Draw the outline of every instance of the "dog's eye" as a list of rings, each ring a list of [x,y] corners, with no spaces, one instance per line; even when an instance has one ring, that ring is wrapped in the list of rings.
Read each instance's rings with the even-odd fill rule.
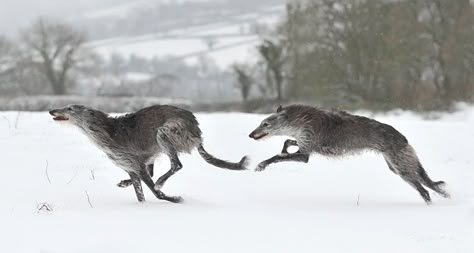
[[[67,108],[68,111],[72,111],[73,109],[70,107]]]
[[[262,126],[264,127],[268,127],[270,125],[266,122],[264,122]]]

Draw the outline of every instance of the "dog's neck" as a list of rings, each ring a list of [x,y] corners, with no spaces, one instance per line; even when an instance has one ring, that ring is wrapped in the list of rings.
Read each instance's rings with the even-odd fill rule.
[[[107,149],[114,144],[115,127],[114,126],[116,119],[111,117],[104,113],[97,113],[93,119],[89,119],[90,122],[82,122],[77,125],[91,141],[102,149]]]

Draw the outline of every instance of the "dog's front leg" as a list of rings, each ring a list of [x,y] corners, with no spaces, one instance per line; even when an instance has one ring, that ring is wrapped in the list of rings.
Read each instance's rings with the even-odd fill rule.
[[[281,153],[284,154],[288,154],[288,148],[292,146],[298,146],[297,141],[295,140],[287,139],[284,143],[283,149],[282,149]]]
[[[131,183],[133,184],[136,195],[139,202],[144,202],[145,200],[140,177],[136,173],[132,172],[129,173],[131,179]]]
[[[265,160],[258,164],[258,165],[255,170],[256,171],[261,171],[265,170],[267,166],[271,164],[285,161],[289,161],[302,162],[307,163],[309,159],[309,154],[306,154],[298,152],[291,154],[280,154],[272,157],[272,158]]]

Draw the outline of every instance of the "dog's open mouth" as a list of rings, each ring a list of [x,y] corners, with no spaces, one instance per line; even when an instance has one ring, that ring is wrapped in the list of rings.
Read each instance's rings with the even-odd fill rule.
[[[64,121],[68,120],[68,118],[64,116],[58,115],[59,116],[54,116],[53,120],[58,121]]]
[[[67,116],[63,115],[62,114],[57,111],[59,110],[53,110],[49,111],[49,113],[52,117],[53,115],[53,120],[58,121],[66,121],[70,119]]]
[[[269,134],[267,133],[259,133],[261,134],[257,134],[252,137],[256,140],[257,140],[261,139]]]

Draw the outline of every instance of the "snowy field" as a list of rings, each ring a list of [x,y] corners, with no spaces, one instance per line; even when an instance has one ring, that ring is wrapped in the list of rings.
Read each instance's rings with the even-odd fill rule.
[[[232,35],[227,38],[219,38],[215,39],[214,49],[209,50],[205,40],[200,36],[193,36],[185,37],[177,36],[161,38],[148,39],[149,36],[145,35],[146,39],[134,38],[130,39],[114,40],[110,45],[103,42],[96,42],[102,46],[96,47],[91,43],[93,49],[101,55],[107,58],[112,54],[116,53],[125,57],[129,57],[133,55],[150,59],[154,57],[163,58],[182,59],[187,63],[191,65],[197,64],[200,57],[204,55],[209,57],[219,66],[225,69],[232,65],[235,62],[242,62],[248,59],[254,52],[258,42],[257,36],[253,35]]]
[[[151,34],[127,37],[120,37],[89,42],[87,46],[102,56],[108,58],[113,54],[118,54],[127,57],[133,55],[150,59],[155,57],[165,59],[179,59],[183,60],[190,65],[195,65],[199,63],[200,57],[205,56],[212,60],[223,70],[227,69],[235,63],[250,62],[255,62],[257,53],[256,47],[260,41],[259,37],[253,30],[253,26],[258,25],[275,25],[284,17],[284,5],[280,4],[276,4],[265,9],[259,9],[254,12],[230,16],[228,20],[211,23],[204,25],[195,25],[191,23],[186,27],[172,29]],[[115,9],[111,9],[110,12],[119,14],[122,7]],[[125,5],[123,10],[131,10],[131,6]]]
[[[0,190],[0,252],[84,253],[159,252],[345,252],[431,252],[474,252],[474,155],[474,112],[473,108],[435,120],[424,120],[410,113],[401,113],[376,116],[378,120],[391,124],[405,134],[415,148],[429,175],[435,180],[445,180],[453,199],[445,200],[432,193],[433,205],[427,206],[415,191],[399,178],[389,171],[381,157],[370,153],[345,159],[331,160],[315,155],[311,157],[309,164],[285,163],[269,166],[265,172],[257,173],[252,170],[240,172],[222,170],[205,163],[196,152],[181,157],[184,168],[169,180],[162,191],[171,195],[181,195],[186,201],[180,205],[157,200],[146,190],[147,203],[138,204],[132,188],[121,189],[114,186],[118,181],[126,178],[126,174],[115,166],[75,128],[62,126],[53,121],[47,113],[0,112],[0,140],[2,184]],[[196,114],[203,130],[207,150],[219,157],[237,161],[243,154],[249,154],[252,160],[251,167],[280,151],[283,139],[275,138],[257,142],[247,137],[265,115],[215,113],[217,114]],[[159,158],[155,164],[155,175],[161,175],[170,167],[166,158]],[[43,202],[53,210],[38,210]]]

